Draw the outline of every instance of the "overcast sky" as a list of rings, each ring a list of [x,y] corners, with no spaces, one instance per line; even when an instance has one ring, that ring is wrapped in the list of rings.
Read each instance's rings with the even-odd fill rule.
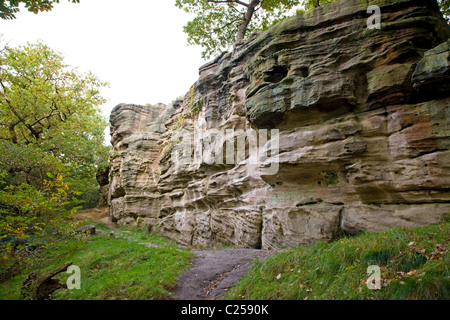
[[[102,80],[110,83],[110,87],[101,92],[108,101],[102,108],[103,114],[108,117],[113,107],[120,103],[146,104],[169,103],[177,97],[185,94],[198,77],[198,69],[205,62],[201,58],[201,47],[187,46],[186,37],[181,27],[191,18],[188,14],[174,6],[175,0],[81,0],[81,4],[72,4],[66,0],[62,0],[60,4],[56,4],[52,11],[40,13],[36,15],[23,9],[16,15],[17,19],[8,21],[0,20],[0,33],[11,46],[22,45],[40,40],[65,56],[67,63],[84,71],[90,70]]]

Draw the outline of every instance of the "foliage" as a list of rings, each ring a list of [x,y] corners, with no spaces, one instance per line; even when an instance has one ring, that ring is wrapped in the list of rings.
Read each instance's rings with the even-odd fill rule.
[[[194,13],[196,17],[185,25],[184,30],[188,36],[188,43],[191,45],[200,45],[205,49],[201,56],[208,58],[216,54],[234,44],[239,42],[240,38],[239,32],[242,32],[241,37],[255,30],[267,29],[276,21],[281,19],[286,16],[287,12],[295,6],[299,4],[300,0],[284,0],[280,1],[270,0],[266,0],[246,2],[237,0],[221,1],[199,0],[176,0],[176,6],[183,9],[187,12]]]
[[[184,127],[185,123],[185,118],[181,115],[177,117],[177,119],[176,124],[174,128],[175,130],[182,129]]]
[[[311,10],[319,6],[324,6],[339,0],[285,0],[281,1],[271,0],[255,0],[251,1],[229,0],[220,1],[210,0],[176,0],[176,6],[185,10],[186,12],[195,14],[195,18],[189,22],[184,27],[184,31],[188,36],[188,45],[199,45],[204,48],[202,55],[203,58],[208,58],[225,50],[234,44],[239,44],[242,39],[251,32],[258,30],[265,30],[274,24],[294,13],[293,9],[297,9],[296,13],[300,13]],[[445,17],[449,20],[450,14],[450,0],[438,0],[438,3]]]
[[[196,91],[195,85],[190,88],[190,89],[187,95],[187,101],[188,101],[187,105],[188,109],[188,113],[190,117],[195,118],[202,110],[204,105],[204,101],[203,98],[198,95]]]
[[[306,11],[312,10],[313,9],[319,6],[324,6],[338,1],[340,0],[304,0],[302,4]]]
[[[288,300],[316,300],[377,299],[381,300],[402,299],[449,299],[450,281],[450,259],[448,234],[450,223],[446,222],[440,225],[411,229],[398,228],[378,233],[367,233],[351,238],[344,238],[332,243],[320,243],[310,247],[301,247],[278,253],[263,261],[255,262],[248,275],[241,280],[236,287],[232,289],[226,298],[231,299],[271,300],[275,299]],[[381,290],[369,290],[366,284],[368,278],[367,269],[370,265],[378,265],[381,270]]]
[[[0,18],[7,20],[16,18],[15,14],[19,11],[19,5],[23,4],[27,10],[36,14],[40,12],[52,10],[55,3],[59,3],[61,0],[0,0]],[[69,0],[69,2],[75,3],[79,3],[81,0]]]
[[[312,10],[313,9],[319,5],[322,6],[339,1],[340,0],[303,0],[302,4],[306,11]],[[439,4],[440,9],[447,21],[448,22],[450,22],[450,0],[437,0],[438,6]]]
[[[1,238],[11,237],[17,239],[25,239],[30,237],[30,235],[42,237],[44,232],[53,233],[57,233],[60,221],[68,217],[74,210],[78,209],[79,200],[70,196],[69,187],[64,181],[62,176],[58,174],[54,176],[48,172],[49,178],[44,180],[44,187],[40,190],[28,184],[22,184],[18,186],[8,186],[0,191],[0,202],[3,206],[0,210],[0,215],[6,218],[0,220],[0,228],[3,232]]]
[[[0,193],[0,217],[1,237],[10,239],[5,250],[13,257],[17,242],[28,242],[30,236],[39,237],[42,242],[52,241],[62,227],[64,219],[80,205],[79,199],[99,188],[96,178],[97,170],[108,166],[109,147],[103,146],[104,132],[107,123],[101,115],[98,106],[106,101],[100,96],[99,89],[107,84],[100,81],[91,73],[83,74],[65,64],[62,56],[42,43],[36,43],[16,48],[6,47],[0,51],[0,170],[1,174]]]
[[[20,290],[23,281],[29,273],[34,272],[41,275],[70,261],[81,268],[81,290],[65,290],[59,291],[52,296],[54,300],[103,300],[112,299],[155,300],[168,298],[170,289],[175,286],[178,278],[190,265],[189,261],[193,256],[193,254],[172,244],[166,240],[151,235],[145,230],[123,227],[112,230],[102,223],[95,223],[98,230],[103,231],[104,235],[88,236],[74,236],[50,245],[47,249],[39,251],[27,259],[27,268],[19,275],[0,285],[0,299],[17,300],[20,295]],[[61,274],[63,284],[69,275]]]
[[[438,3],[440,7],[441,11],[448,22],[450,22],[450,0],[438,0]]]
[[[96,149],[92,150],[80,141],[92,141],[100,138],[99,133],[103,134],[105,123],[98,115],[98,106],[106,101],[99,95],[99,89],[107,84],[100,82],[91,72],[84,75],[79,74],[77,70],[64,64],[63,57],[42,43],[38,43],[16,48],[6,47],[0,56],[0,92],[1,116],[0,139],[9,141],[15,144],[35,144],[46,150],[51,152],[61,160],[79,162],[96,156]]]
[[[81,193],[87,180],[92,180],[99,167],[107,166],[109,148],[103,145],[104,131],[107,124],[101,115],[98,106],[106,101],[100,96],[100,88],[108,84],[99,81],[92,73],[80,74],[76,69],[65,65],[62,56],[42,43],[38,43],[16,48],[5,47],[0,53],[0,168],[8,173],[7,183],[14,184],[28,183],[39,188],[47,172],[57,171],[66,176],[68,183],[76,191]]]
[[[48,178],[43,181],[43,186],[40,190],[35,187],[25,183],[18,186],[11,185],[3,188],[0,192],[0,240],[2,245],[0,248],[0,261],[1,263],[0,274],[4,276],[9,273],[14,273],[11,269],[20,267],[23,257],[16,254],[31,246],[40,246],[53,241],[59,238],[71,230],[66,220],[75,211],[79,208],[80,201],[70,195],[69,188],[60,174],[54,175],[48,173]]]

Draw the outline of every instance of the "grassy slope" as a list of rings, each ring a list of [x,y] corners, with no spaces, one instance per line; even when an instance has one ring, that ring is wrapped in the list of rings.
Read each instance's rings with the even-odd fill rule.
[[[449,299],[450,289],[450,256],[448,251],[450,223],[440,225],[408,230],[395,229],[379,233],[368,233],[352,238],[345,238],[329,244],[322,243],[310,248],[299,248],[275,254],[263,262],[255,262],[249,274],[240,281],[237,286],[230,291],[225,299],[257,299],[266,300],[281,299],[285,300],[308,299]],[[377,265],[381,268],[382,288],[376,291],[367,289],[366,282],[368,278],[367,269],[371,265]]]
[[[130,299],[134,300],[163,299],[167,298],[171,287],[175,285],[179,275],[189,267],[189,259],[193,256],[190,252],[184,251],[162,239],[150,236],[144,231],[121,228],[115,236],[101,235],[82,238],[75,238],[57,243],[44,251],[38,259],[30,260],[30,266],[19,275],[7,282],[0,285],[0,299],[19,299],[21,283],[29,273],[34,272],[41,274],[61,266],[67,262],[72,262],[81,268],[81,290],[62,290],[55,292],[53,299],[80,299],[84,300],[113,299]],[[64,273],[58,276],[64,284],[70,275]],[[151,243],[161,246],[157,248],[149,247],[138,243]],[[109,231],[104,224],[97,223],[98,228]]]
[[[450,223],[440,225],[408,230],[395,229],[379,233],[368,233],[352,238],[345,238],[329,244],[321,243],[311,248],[298,248],[275,254],[263,262],[255,262],[249,274],[240,281],[236,287],[230,290],[227,299],[287,299],[449,299],[450,285],[450,256],[448,252]],[[56,268],[67,262],[72,262],[81,268],[81,290],[61,290],[54,294],[54,299],[81,299],[85,300],[102,299],[166,299],[180,274],[190,266],[189,260],[194,255],[156,237],[149,236],[146,232],[129,229],[120,229],[118,234],[112,237],[106,235],[67,240],[54,245],[43,252],[39,258],[31,256],[29,268],[13,279],[0,285],[0,299],[18,299],[22,282],[30,272],[42,273]],[[366,270],[369,265],[379,265],[382,271],[383,287],[377,291],[369,290],[365,283],[368,277]],[[138,243],[152,243],[162,247],[150,248]],[[69,275],[64,273],[58,277],[64,282]],[[103,224],[97,224],[99,228],[110,232]]]

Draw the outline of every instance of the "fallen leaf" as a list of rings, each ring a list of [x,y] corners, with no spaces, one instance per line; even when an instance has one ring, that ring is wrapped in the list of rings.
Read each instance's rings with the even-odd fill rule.
[[[413,271],[410,271],[405,275],[409,277],[412,276],[417,275],[418,274],[417,270],[411,270]]]
[[[345,270],[349,271],[354,269],[356,267],[352,265],[347,267],[346,266]]]

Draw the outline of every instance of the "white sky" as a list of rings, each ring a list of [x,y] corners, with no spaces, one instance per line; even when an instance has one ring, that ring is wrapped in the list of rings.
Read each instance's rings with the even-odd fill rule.
[[[65,61],[83,72],[90,70],[102,80],[110,83],[110,88],[103,89],[102,94],[108,101],[102,108],[103,114],[109,119],[110,112],[118,103],[146,104],[169,103],[177,97],[185,94],[198,77],[198,68],[206,62],[201,59],[201,48],[188,46],[182,26],[192,17],[174,5],[175,0],[83,0],[78,4],[73,4],[65,0],[61,0],[60,4],[55,4],[53,11],[34,14],[22,9],[17,15],[15,20],[0,20],[0,34],[3,34],[3,41],[9,42],[11,46],[22,45],[40,40],[65,56]]]

